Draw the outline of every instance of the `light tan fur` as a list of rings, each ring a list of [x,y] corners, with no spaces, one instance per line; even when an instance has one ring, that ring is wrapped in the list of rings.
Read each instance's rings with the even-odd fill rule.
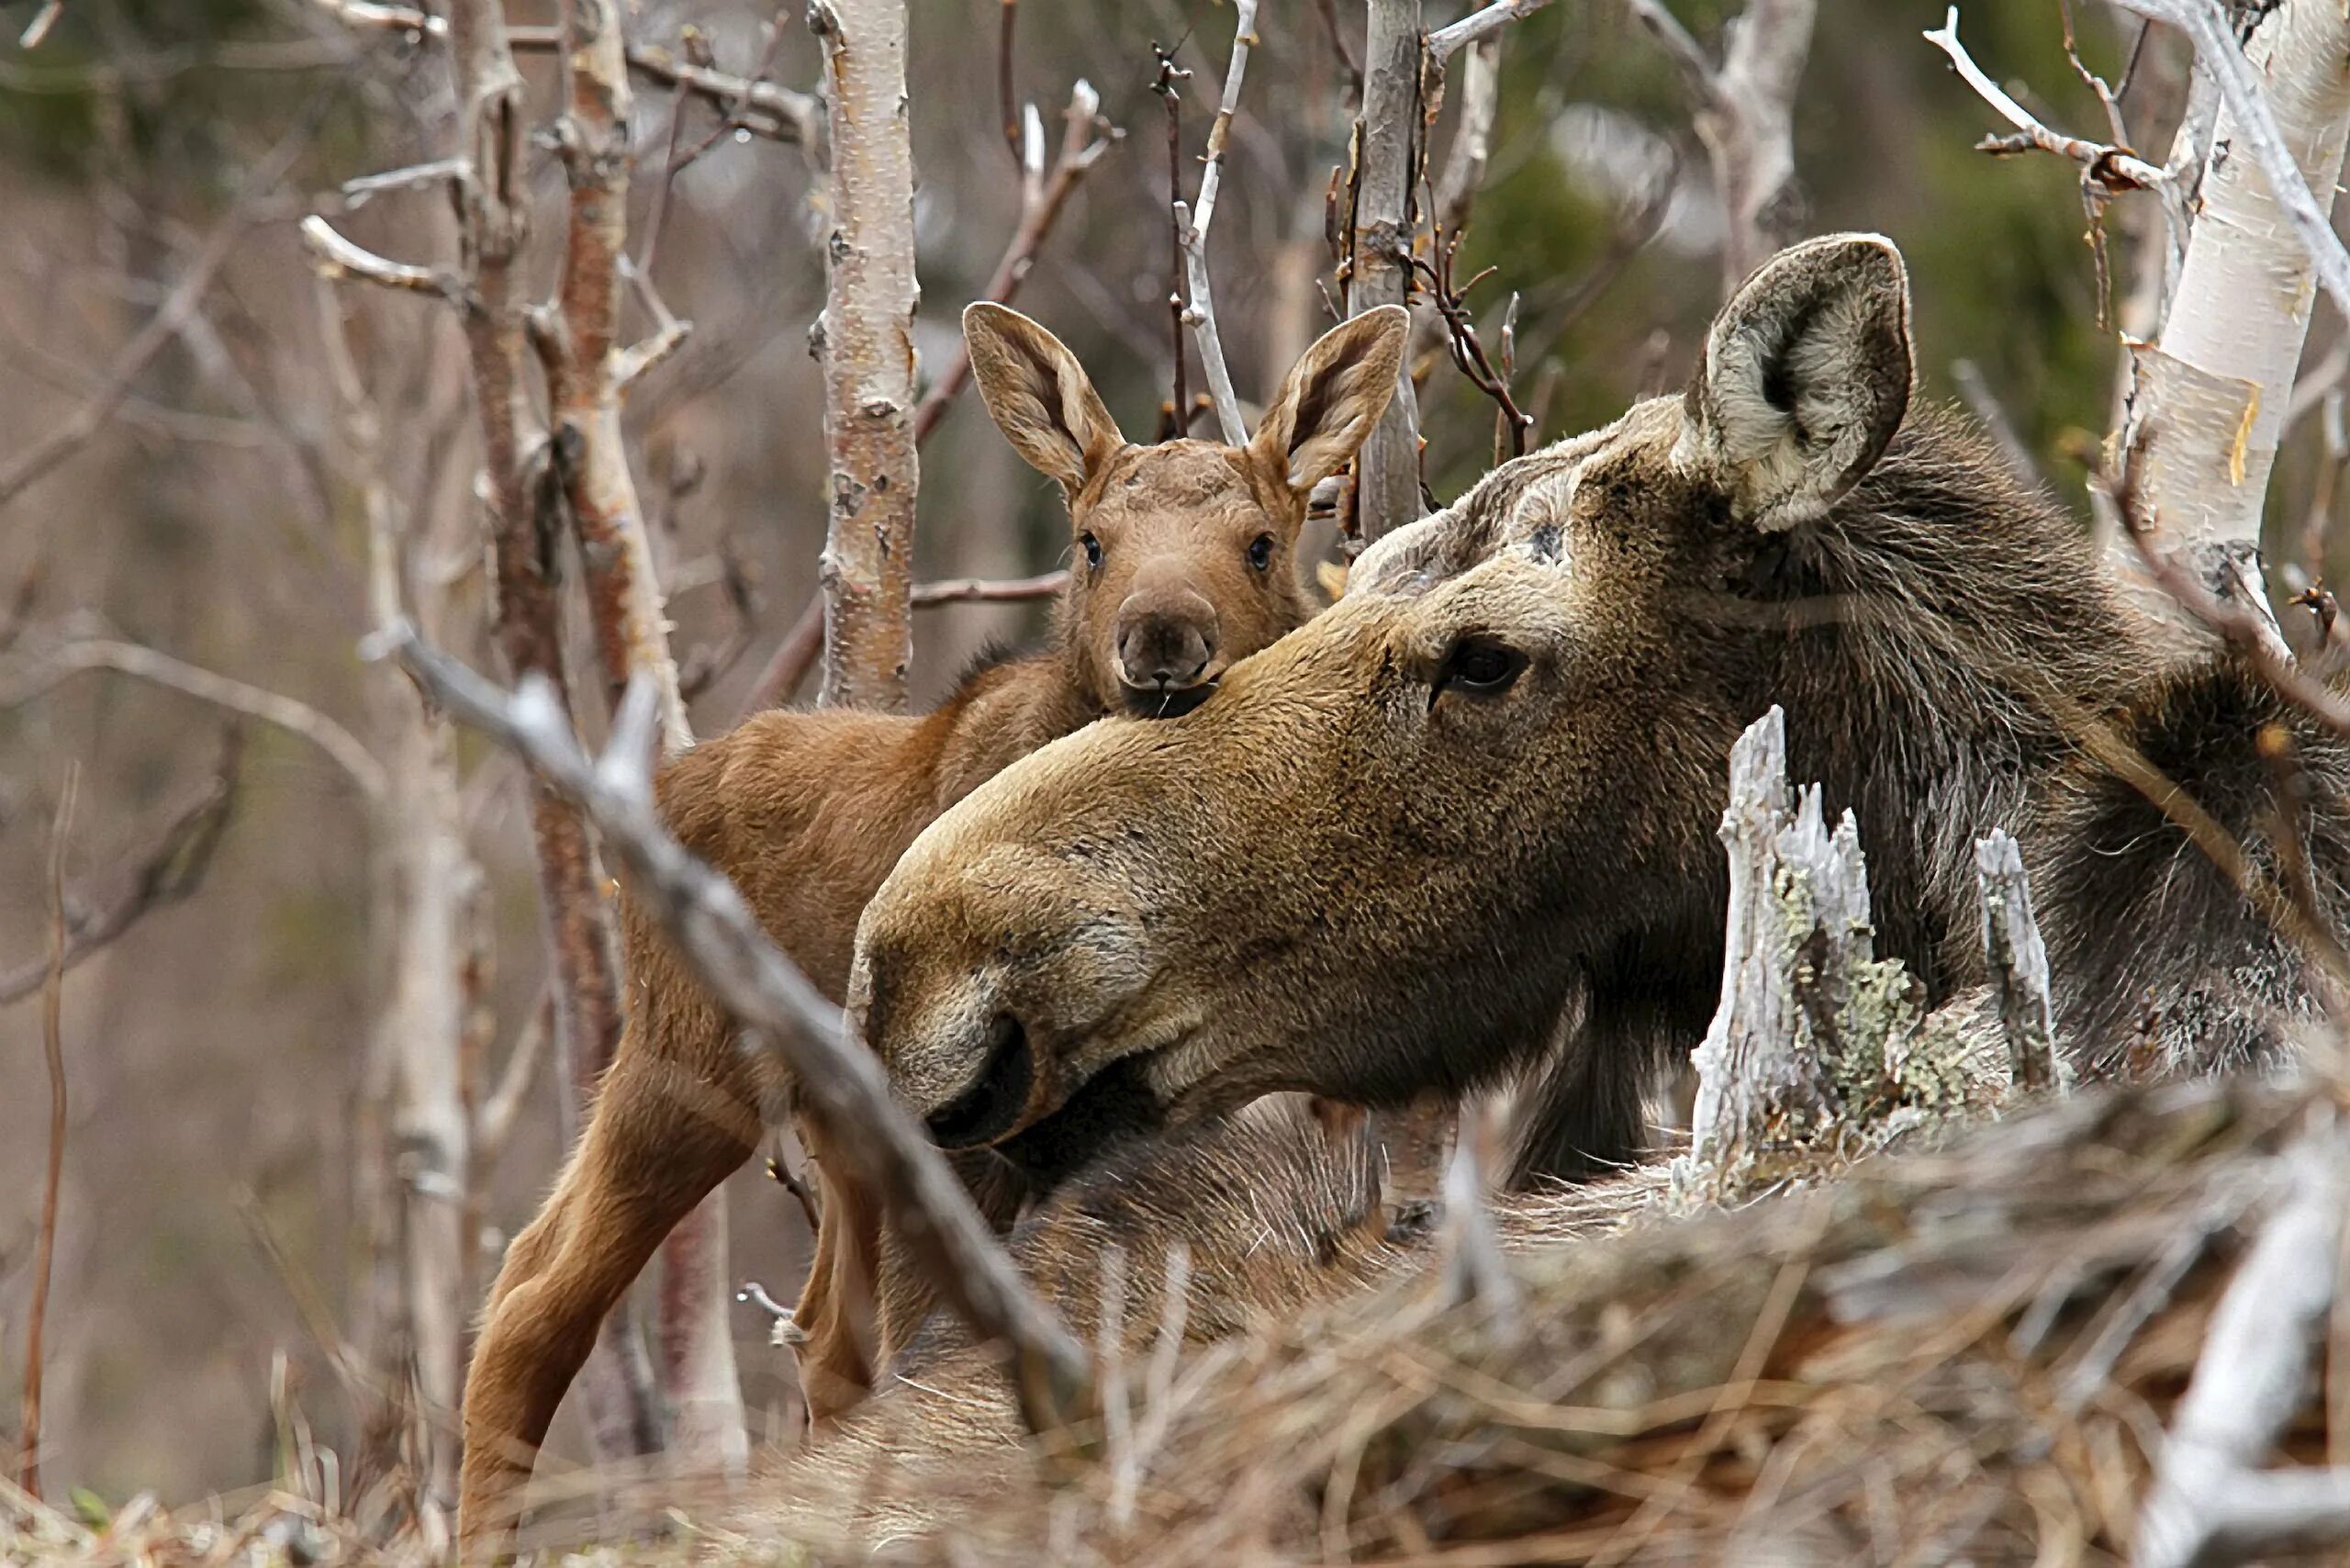
[[[918,718],[851,711],[767,712],[676,760],[657,781],[662,812],[682,843],[733,878],[764,927],[828,995],[845,994],[858,913],[904,849],[931,821],[1015,759],[1111,711],[1174,711],[1213,689],[1232,662],[1266,647],[1309,615],[1292,556],[1311,487],[1347,461],[1394,386],[1406,318],[1393,308],[1346,322],[1317,342],[1282,384],[1254,442],[1244,449],[1187,440],[1143,449],[1125,443],[1073,355],[1044,329],[1001,306],[979,305],[965,316],[975,375],[992,415],[1024,457],[1064,486],[1076,552],[1048,651],[979,669],[938,710]],[[770,1119],[789,1110],[792,1088],[765,1053],[742,1049],[733,1025],[658,932],[623,902],[628,1025],[585,1135],[539,1215],[516,1238],[493,1287],[465,1391],[460,1536],[469,1551],[494,1546],[512,1521],[515,1493],[599,1327],[672,1226],[752,1153]],[[897,1269],[874,1202],[847,1177],[853,1167],[807,1129],[826,1200],[814,1263],[799,1308],[805,1389],[812,1416],[828,1420],[864,1394],[875,1365],[926,1312],[929,1298]],[[1008,1225],[1019,1194],[973,1161],[965,1172],[984,1209]]]

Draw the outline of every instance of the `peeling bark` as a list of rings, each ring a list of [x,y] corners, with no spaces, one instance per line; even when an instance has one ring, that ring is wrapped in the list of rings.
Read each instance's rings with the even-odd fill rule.
[[[2232,578],[2256,583],[2263,504],[2317,289],[2317,265],[2247,141],[2240,116],[2223,106],[2213,132],[2195,219],[2168,311],[2155,342],[2132,344],[2133,378],[2123,442],[2138,454],[2141,495],[2161,530],[2196,556],[2200,574],[2225,592]],[[2340,177],[2350,124],[2350,14],[2335,0],[2285,0],[2258,23],[2245,53],[2302,177],[2328,209]]]

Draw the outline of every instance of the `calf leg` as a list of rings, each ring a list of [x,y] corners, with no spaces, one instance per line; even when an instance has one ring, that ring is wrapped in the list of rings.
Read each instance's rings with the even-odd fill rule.
[[[544,1208],[510,1247],[493,1289],[464,1390],[459,1534],[467,1555],[493,1550],[516,1521],[517,1495],[564,1394],[584,1363],[602,1324],[673,1226],[744,1159],[755,1146],[761,1126],[748,1081],[712,1082],[658,1059],[632,1055],[625,1048],[599,1094],[588,1129]]]

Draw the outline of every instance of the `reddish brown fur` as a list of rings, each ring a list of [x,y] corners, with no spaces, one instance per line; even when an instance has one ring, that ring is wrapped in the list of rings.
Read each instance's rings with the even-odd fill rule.
[[[1373,314],[1333,330],[1293,369],[1247,449],[1187,440],[1143,449],[1125,444],[1072,355],[1040,327],[1000,307],[979,306],[966,316],[976,375],[994,418],[1024,456],[1064,485],[1078,553],[1049,651],[979,669],[939,710],[919,718],[849,711],[765,713],[678,759],[659,778],[661,809],[683,843],[733,878],[767,931],[830,996],[845,993],[858,913],[903,850],[932,820],[1014,759],[1113,711],[1172,711],[1309,614],[1291,555],[1312,485],[1348,459],[1393,389],[1405,322],[1400,309]],[[466,1390],[461,1535],[473,1549],[495,1542],[512,1518],[511,1497],[599,1327],[670,1228],[754,1150],[768,1119],[790,1107],[790,1086],[765,1054],[740,1050],[731,1023],[640,912],[624,905],[629,1025],[581,1144],[539,1216],[518,1237],[494,1285]],[[826,1207],[797,1321],[808,1337],[800,1362],[811,1414],[829,1418],[863,1394],[873,1366],[925,1313],[929,1297],[894,1264],[874,1205],[811,1131],[808,1148],[825,1177]],[[1018,1196],[968,1171],[983,1208],[1006,1225]]]

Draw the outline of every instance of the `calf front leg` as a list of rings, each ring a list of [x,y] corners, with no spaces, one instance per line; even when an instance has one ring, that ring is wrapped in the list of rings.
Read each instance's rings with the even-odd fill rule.
[[[602,1324],[673,1226],[749,1156],[761,1131],[753,1085],[739,1072],[718,1083],[663,1061],[632,1054],[626,1045],[599,1094],[589,1126],[545,1206],[511,1245],[494,1285],[464,1389],[459,1529],[461,1548],[468,1558],[497,1551],[519,1518],[519,1495],[564,1394],[584,1363]]]

